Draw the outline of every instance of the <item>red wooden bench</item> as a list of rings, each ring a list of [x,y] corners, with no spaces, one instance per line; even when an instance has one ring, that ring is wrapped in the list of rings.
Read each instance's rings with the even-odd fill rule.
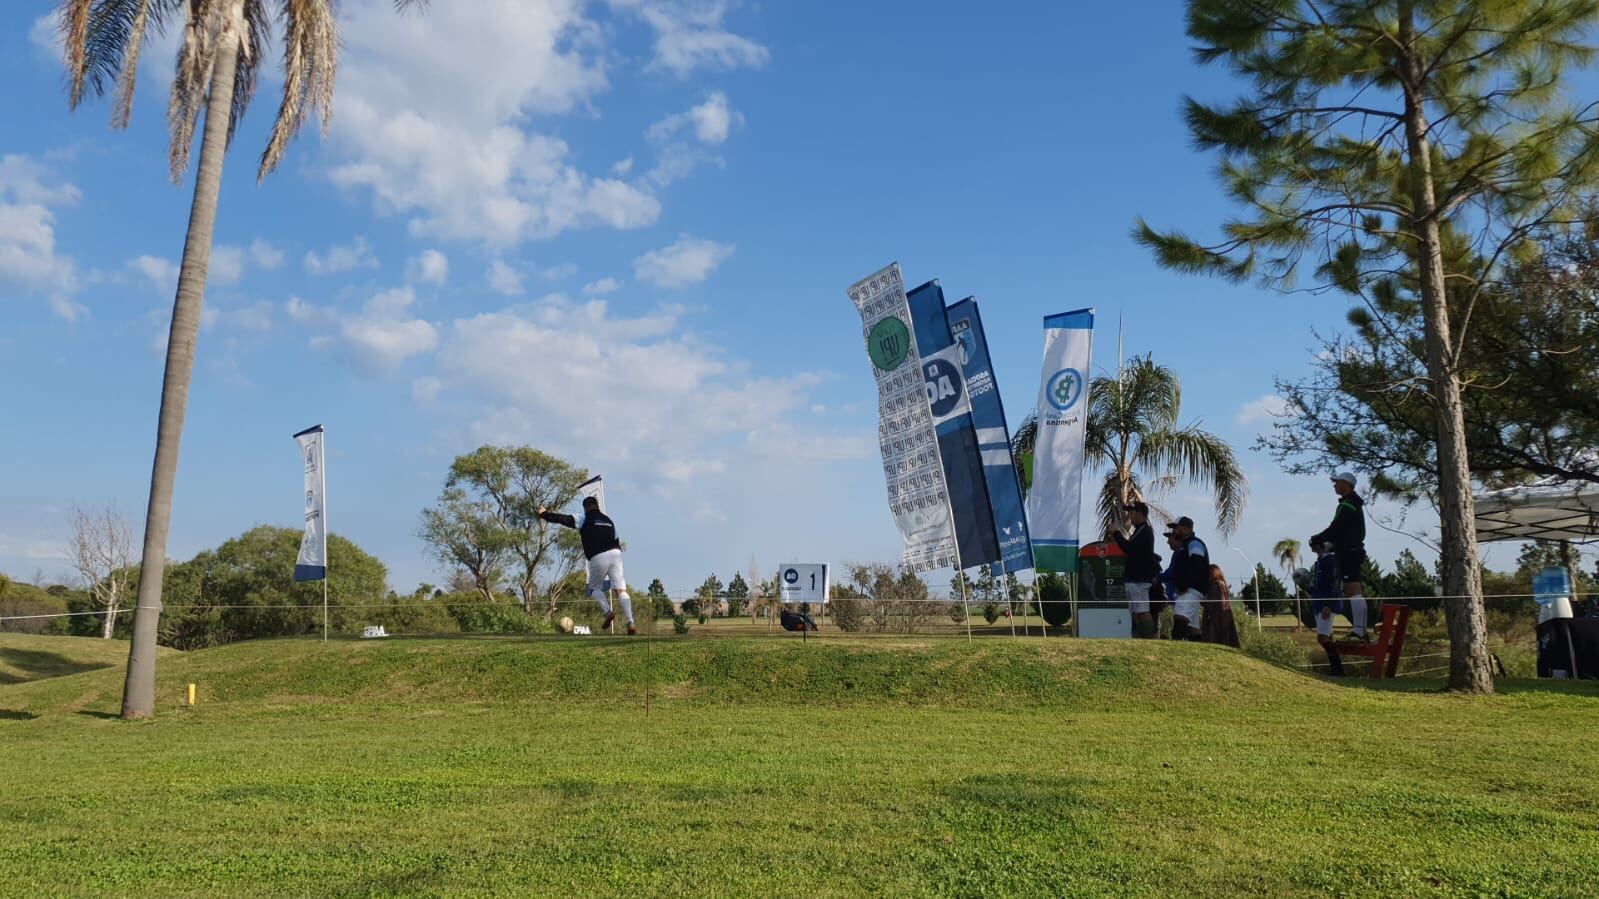
[[[1375,643],[1338,643],[1335,647],[1341,656],[1363,656],[1371,659],[1368,677],[1375,679],[1396,676],[1400,659],[1406,640],[1409,619],[1412,611],[1409,607],[1384,603],[1380,608],[1381,620],[1376,631],[1377,637]]]

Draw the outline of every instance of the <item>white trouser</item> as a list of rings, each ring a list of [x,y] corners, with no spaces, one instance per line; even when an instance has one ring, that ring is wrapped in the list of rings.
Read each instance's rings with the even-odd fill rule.
[[[1178,595],[1175,599],[1173,605],[1173,615],[1185,618],[1192,627],[1199,628],[1200,620],[1201,604],[1204,598],[1200,592],[1194,589],[1189,589]]]
[[[1135,614],[1150,612],[1150,601],[1151,583],[1144,583],[1126,582],[1124,588],[1130,611]]]
[[[611,607],[606,592],[607,580],[610,588],[618,591],[618,598],[628,625],[635,623],[629,595],[627,591],[622,559],[621,549],[613,549],[598,554],[588,560],[588,593],[597,602],[604,613],[611,614]]]

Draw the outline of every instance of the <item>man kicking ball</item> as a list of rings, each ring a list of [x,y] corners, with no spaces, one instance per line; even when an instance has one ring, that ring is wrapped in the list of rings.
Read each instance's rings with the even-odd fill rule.
[[[601,629],[610,629],[616,616],[607,597],[607,580],[610,589],[614,589],[626,620],[627,632],[631,636],[637,633],[630,597],[627,591],[623,568],[621,547],[613,521],[601,511],[598,500],[591,496],[583,499],[583,514],[579,517],[549,512],[541,506],[537,513],[542,520],[575,529],[579,532],[583,549],[588,565],[587,590],[605,614]]]

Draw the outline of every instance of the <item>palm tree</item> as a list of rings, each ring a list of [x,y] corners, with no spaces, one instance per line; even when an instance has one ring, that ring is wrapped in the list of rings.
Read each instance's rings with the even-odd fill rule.
[[[1159,512],[1159,500],[1178,484],[1187,481],[1213,491],[1219,531],[1229,536],[1239,523],[1247,493],[1245,478],[1230,447],[1221,438],[1199,428],[1197,422],[1179,428],[1181,391],[1179,377],[1170,368],[1156,365],[1147,357],[1135,357],[1114,376],[1102,375],[1091,382],[1085,449],[1086,464],[1106,471],[1096,506],[1103,527],[1107,532],[1120,524],[1124,504],[1142,499]],[[1029,413],[1011,441],[1019,475],[1022,456],[1033,452],[1037,434],[1036,413]]]
[[[1245,478],[1230,447],[1221,438],[1198,428],[1197,422],[1179,427],[1181,390],[1177,373],[1144,357],[1135,357],[1115,374],[1096,377],[1091,385],[1085,456],[1106,468],[1097,504],[1101,524],[1108,531],[1122,520],[1121,506],[1140,499],[1158,508],[1161,499],[1184,480],[1214,491],[1218,528],[1223,535],[1230,535],[1238,525],[1247,493]]]
[[[258,171],[258,181],[273,170],[309,113],[320,113],[324,131],[330,116],[338,43],[333,0],[61,0],[60,10],[71,107],[76,108],[88,94],[101,95],[114,83],[112,127],[125,127],[130,117],[139,58],[145,34],[182,19],[183,38],[169,101],[169,162],[174,182],[186,171],[202,105],[206,109],[195,185],[169,333],[132,638],[122,706],[124,719],[153,716],[155,655],[171,504],[212,241],[224,154],[235,129],[254,93],[273,12],[282,20],[283,95]],[[427,0],[394,0],[398,9],[424,4]]]
[[[1293,584],[1293,572],[1298,566],[1301,554],[1301,544],[1297,539],[1285,538],[1273,545],[1272,555],[1288,576],[1289,583]]]

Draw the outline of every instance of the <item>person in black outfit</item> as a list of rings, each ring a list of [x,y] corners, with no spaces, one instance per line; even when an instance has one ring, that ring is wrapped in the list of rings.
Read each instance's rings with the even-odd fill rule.
[[[1154,551],[1154,535],[1148,520],[1148,508],[1146,503],[1139,501],[1124,506],[1128,521],[1128,536],[1124,537],[1121,531],[1112,531],[1112,537],[1125,556],[1125,591],[1132,618],[1133,636],[1140,638],[1156,637],[1158,627],[1151,613],[1150,601],[1152,585],[1157,574],[1157,557]]]
[[[1208,598],[1212,576],[1208,548],[1194,533],[1194,525],[1191,518],[1184,516],[1172,526],[1171,535],[1175,536],[1179,545],[1174,554],[1172,565],[1173,579],[1173,625],[1172,640],[1196,640],[1200,638],[1201,604]]]
[[[597,498],[590,496],[583,499],[583,515],[578,518],[558,513],[552,513],[541,507],[537,513],[542,520],[578,530],[588,565],[587,591],[599,605],[605,616],[600,629],[607,629],[613,625],[615,613],[608,599],[606,585],[619,592],[617,598],[625,616],[628,635],[637,634],[630,597],[627,591],[622,561],[621,545],[613,521],[601,511]]]
[[[1347,600],[1352,628],[1345,640],[1349,642],[1369,642],[1367,628],[1368,606],[1364,595],[1362,569],[1366,559],[1364,543],[1366,535],[1366,524],[1363,511],[1364,501],[1356,492],[1356,476],[1350,472],[1339,472],[1332,477],[1333,486],[1339,498],[1333,521],[1326,529],[1310,538],[1310,546],[1314,548],[1330,542],[1334,546],[1337,564],[1343,583],[1343,593]]]

